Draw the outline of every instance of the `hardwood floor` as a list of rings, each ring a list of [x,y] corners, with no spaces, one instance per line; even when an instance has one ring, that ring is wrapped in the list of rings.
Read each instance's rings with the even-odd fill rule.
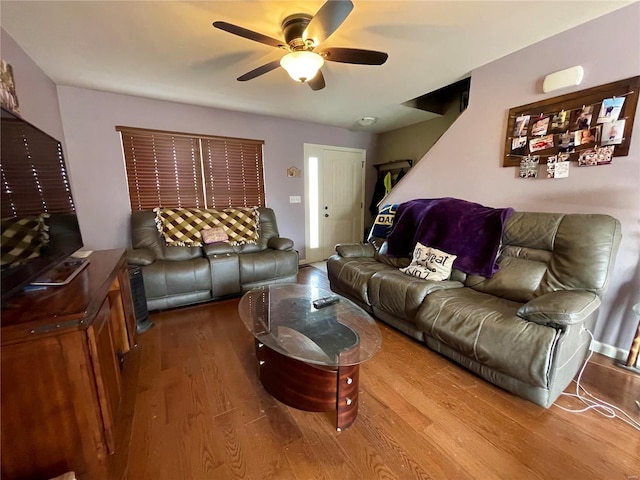
[[[111,458],[112,479],[149,480],[261,479],[332,480],[357,479],[618,479],[640,479],[640,433],[618,419],[607,419],[593,411],[573,415],[556,407],[544,409],[496,388],[403,334],[379,322],[383,338],[382,351],[360,367],[360,410],[354,425],[337,433],[332,414],[297,411],[274,400],[262,387],[256,375],[253,339],[237,316],[237,299],[152,314],[156,327],[138,337],[139,344],[125,364],[126,395],[121,410],[131,423],[118,439],[120,453]],[[639,421],[640,376],[614,366],[611,360],[596,354],[585,370],[582,383],[592,394],[618,405]],[[309,266],[300,270],[299,281],[329,287],[324,273]],[[579,401],[561,396],[560,405],[580,407]]]

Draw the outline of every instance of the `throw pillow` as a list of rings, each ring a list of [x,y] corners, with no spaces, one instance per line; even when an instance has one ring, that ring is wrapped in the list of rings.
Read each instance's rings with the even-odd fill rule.
[[[447,280],[450,276],[453,263],[458,256],[441,251],[435,248],[428,247],[418,242],[414,248],[412,260],[408,267],[400,269],[401,272],[424,279],[438,281]]]
[[[202,239],[205,244],[209,244],[219,242],[224,242],[228,241],[228,236],[225,231],[223,227],[212,227],[201,230],[201,235]]]

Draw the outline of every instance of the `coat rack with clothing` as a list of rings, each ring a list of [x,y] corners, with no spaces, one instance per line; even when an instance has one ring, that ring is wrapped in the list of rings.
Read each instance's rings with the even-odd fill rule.
[[[378,212],[378,204],[391,190],[404,175],[412,168],[413,160],[406,159],[396,160],[374,165],[377,171],[377,179],[369,208],[371,215],[375,217]]]

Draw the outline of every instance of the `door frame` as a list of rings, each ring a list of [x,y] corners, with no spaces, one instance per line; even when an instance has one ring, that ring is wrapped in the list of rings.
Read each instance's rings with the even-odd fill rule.
[[[366,149],[358,148],[340,147],[336,146],[304,143],[304,184],[305,206],[305,259],[300,263],[305,264],[323,261],[321,248],[311,249],[311,224],[312,214],[311,209],[313,206],[310,200],[310,178],[309,157],[316,157],[320,165],[323,159],[323,150],[332,150],[360,154],[363,167],[366,167]],[[364,209],[366,178],[366,168],[361,168],[361,196],[360,201],[361,205],[358,231],[363,235],[364,229]],[[320,215],[320,206],[318,202],[317,209],[317,214]]]

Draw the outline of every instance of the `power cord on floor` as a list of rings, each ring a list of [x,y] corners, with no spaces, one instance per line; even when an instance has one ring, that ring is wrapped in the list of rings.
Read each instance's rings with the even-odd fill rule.
[[[628,424],[640,432],[640,423],[634,419],[622,409],[606,402],[598,398],[590,393],[580,384],[583,373],[587,365],[593,354],[591,349],[584,363],[576,380],[572,380],[576,383],[576,393],[561,393],[561,396],[576,398],[586,406],[580,409],[572,409],[564,407],[554,402],[555,406],[565,411],[573,413],[581,413],[590,410],[594,410],[601,415],[612,419],[617,418]],[[588,332],[592,343],[594,340],[593,334],[588,329],[584,328],[581,330]]]

